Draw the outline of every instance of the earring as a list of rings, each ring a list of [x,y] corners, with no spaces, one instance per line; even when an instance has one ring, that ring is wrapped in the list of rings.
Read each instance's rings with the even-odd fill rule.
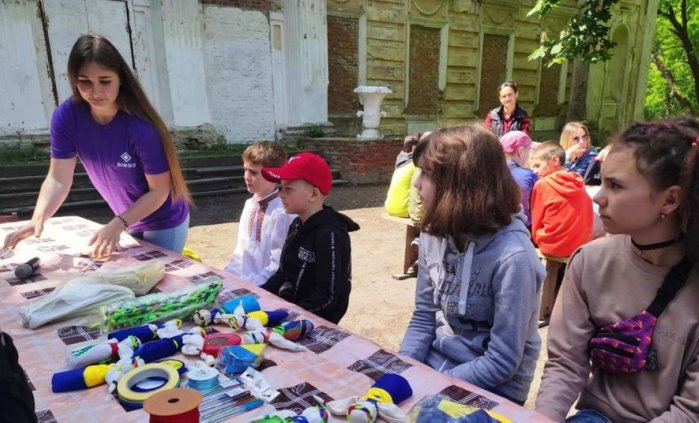
[[[664,213],[661,213],[660,215],[660,219],[663,220],[668,216]]]

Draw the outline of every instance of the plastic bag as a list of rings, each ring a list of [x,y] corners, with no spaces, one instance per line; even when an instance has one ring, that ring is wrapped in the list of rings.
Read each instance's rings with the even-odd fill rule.
[[[66,320],[73,317],[94,314],[99,315],[101,307],[112,302],[120,302],[135,299],[134,293],[128,288],[107,283],[100,277],[84,276],[63,281],[54,291],[47,295],[32,302],[20,310],[20,314],[24,326],[33,329],[48,323],[61,320]]]
[[[165,275],[165,264],[158,260],[150,260],[126,266],[120,263],[109,262],[104,264],[101,268],[95,271],[94,274],[103,278],[108,282],[115,285],[124,286],[132,290],[138,296],[147,294]]]

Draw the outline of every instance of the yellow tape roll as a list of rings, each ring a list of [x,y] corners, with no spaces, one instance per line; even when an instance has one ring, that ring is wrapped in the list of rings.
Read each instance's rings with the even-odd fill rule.
[[[151,363],[131,370],[118,381],[117,390],[119,396],[122,400],[134,403],[140,403],[144,401],[149,397],[158,392],[175,388],[179,385],[179,375],[176,369],[170,365],[161,363]],[[135,385],[150,377],[160,377],[166,379],[166,383],[159,388],[148,392],[134,392],[132,389]]]

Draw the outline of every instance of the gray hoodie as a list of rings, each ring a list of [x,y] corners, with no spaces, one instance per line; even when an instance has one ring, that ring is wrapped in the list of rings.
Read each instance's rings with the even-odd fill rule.
[[[422,233],[420,240],[419,263],[415,310],[400,348],[401,353],[423,362],[444,373],[514,400],[525,401],[532,381],[541,343],[538,333],[539,295],[545,272],[524,224],[525,216],[521,213],[513,217],[512,223],[496,232],[469,239],[464,252],[460,252],[452,238],[437,237]]]

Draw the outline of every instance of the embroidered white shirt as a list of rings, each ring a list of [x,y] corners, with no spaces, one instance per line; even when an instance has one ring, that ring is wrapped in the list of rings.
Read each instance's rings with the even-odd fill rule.
[[[296,216],[285,212],[280,198],[276,197],[277,191],[258,201],[250,197],[245,204],[239,221],[237,241],[230,262],[225,268],[227,272],[243,278],[259,286],[263,284],[278,270],[281,252],[287,235],[289,226]],[[275,197],[271,201],[265,202],[271,196]],[[260,207],[261,203],[266,203],[266,207]]]

